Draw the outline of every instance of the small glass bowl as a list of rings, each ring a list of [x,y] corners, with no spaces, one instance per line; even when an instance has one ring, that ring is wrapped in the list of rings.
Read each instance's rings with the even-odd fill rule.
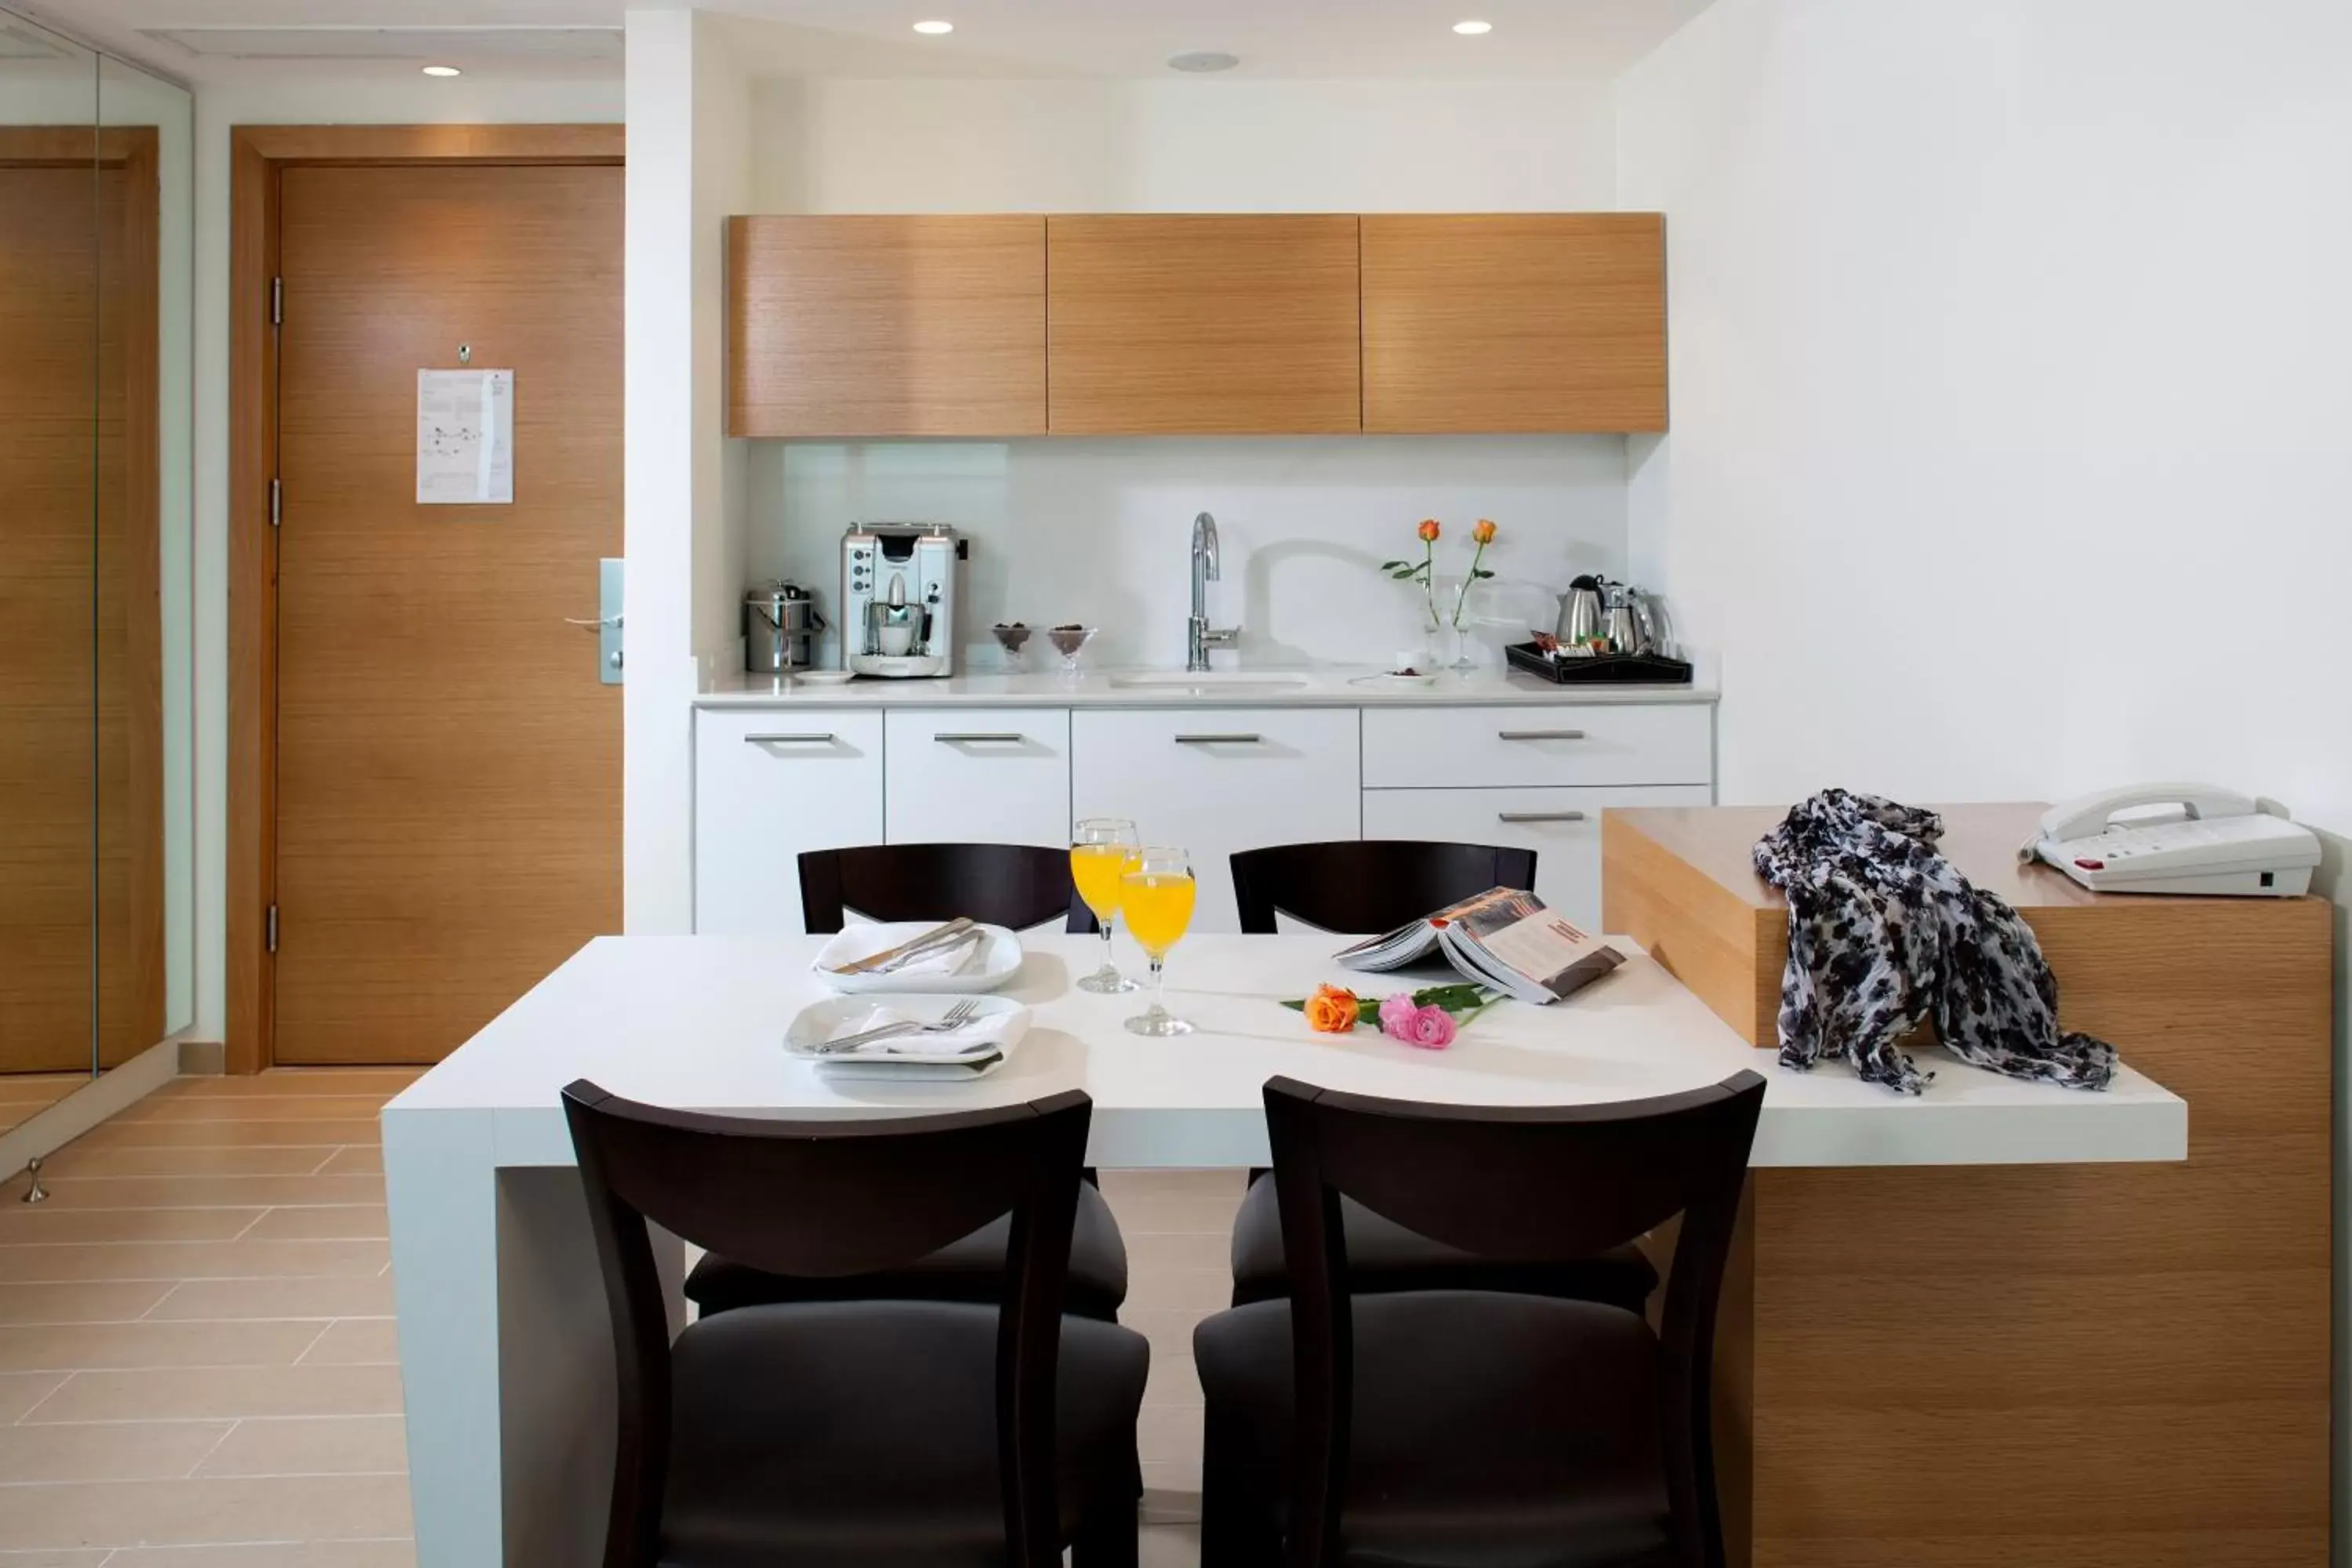
[[[1096,627],[1053,627],[1046,629],[1045,636],[1062,659],[1062,673],[1074,677],[1079,673],[1081,657],[1085,648],[1096,634]]]
[[[1003,651],[1003,668],[1009,671],[1019,672],[1026,668],[1024,648],[1036,629],[1025,625],[999,625],[992,627],[992,635]]]

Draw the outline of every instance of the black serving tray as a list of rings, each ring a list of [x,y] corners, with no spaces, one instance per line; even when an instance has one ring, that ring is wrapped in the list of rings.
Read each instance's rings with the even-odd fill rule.
[[[1554,659],[1547,657],[1533,642],[1507,646],[1505,651],[1510,666],[1556,684],[1643,684],[1690,685],[1693,679],[1693,667],[1689,662],[1655,654],[1612,653]]]

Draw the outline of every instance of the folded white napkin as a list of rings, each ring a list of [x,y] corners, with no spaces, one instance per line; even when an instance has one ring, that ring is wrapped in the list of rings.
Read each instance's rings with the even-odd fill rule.
[[[950,976],[961,974],[981,965],[988,942],[986,932],[979,931],[960,945],[946,947],[890,968],[887,973],[893,976]],[[904,943],[922,934],[921,929],[910,930],[902,925],[855,927],[845,934],[845,951],[833,960],[836,967],[845,966]]]
[[[842,1058],[875,1059],[879,1058],[953,1058],[981,1054],[986,1047],[1005,1049],[1013,1037],[1013,1026],[1020,1015],[1006,1012],[981,1013],[956,1029],[896,1036],[843,1054]],[[895,1024],[919,1021],[914,1015],[883,1005],[852,1016],[827,1033],[827,1041]]]

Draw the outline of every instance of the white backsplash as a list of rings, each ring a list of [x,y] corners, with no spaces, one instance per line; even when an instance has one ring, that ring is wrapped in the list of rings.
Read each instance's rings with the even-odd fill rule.
[[[1466,613],[1481,663],[1500,663],[1500,645],[1554,624],[1558,597],[1578,573],[1623,574],[1627,548],[1625,442],[1609,437],[1041,439],[1009,442],[750,443],[751,519],[747,566],[752,578],[789,577],[815,590],[829,620],[838,606],[840,535],[852,521],[946,522],[970,537],[964,642],[966,668],[991,668],[999,657],[986,628],[1002,620],[1046,626],[1075,621],[1099,627],[1087,661],[1098,667],[1181,667],[1190,596],[1188,545],[1193,516],[1205,510],[1218,520],[1224,571],[1208,594],[1213,625],[1243,626],[1239,658],[1255,664],[1371,663],[1422,642],[1419,591],[1381,574],[1381,560],[1418,553],[1414,524],[1431,515],[1445,522],[1440,574],[1461,573],[1473,521],[1492,517],[1502,531],[1486,563],[1499,575],[1472,594]],[[1031,644],[1032,668],[1041,668],[1042,638]],[[831,635],[820,662],[838,661]]]

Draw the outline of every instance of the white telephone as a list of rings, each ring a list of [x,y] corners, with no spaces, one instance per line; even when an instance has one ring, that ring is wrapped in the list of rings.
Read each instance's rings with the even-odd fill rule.
[[[2293,897],[2305,892],[2322,854],[2316,835],[2285,818],[2283,809],[2221,788],[2190,784],[2157,784],[2087,795],[2055,806],[2041,818],[2037,838],[2021,848],[2021,860],[2041,859],[2095,891]],[[2178,814],[2115,823],[2116,814],[2154,805],[2179,806]]]

